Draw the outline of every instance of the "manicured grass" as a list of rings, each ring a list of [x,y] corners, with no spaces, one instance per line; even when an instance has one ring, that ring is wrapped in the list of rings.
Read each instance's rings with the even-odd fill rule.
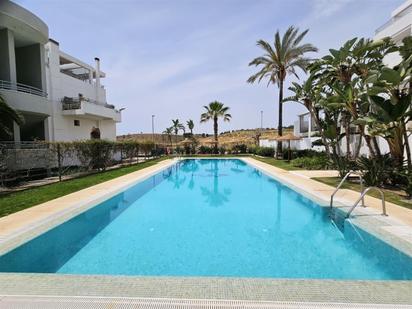
[[[117,169],[86,176],[80,178],[72,179],[39,187],[0,196],[0,217],[5,216],[10,214],[48,201],[74,192],[127,174],[153,165],[167,158],[168,157],[157,159]]]
[[[384,193],[386,201],[393,203],[406,208],[412,209],[412,203],[405,202],[405,197],[392,190],[382,189]],[[321,177],[317,178],[311,178],[315,180],[331,186],[336,187],[340,183],[341,179],[337,177]],[[345,182],[341,187],[345,189],[350,189],[355,191],[360,192],[360,184],[356,183],[349,182]],[[374,190],[370,190],[367,194],[373,197],[380,198],[380,193]]]
[[[285,170],[302,170],[302,168],[292,166],[287,160],[281,160],[273,158],[266,157],[262,157],[254,156],[253,158],[260,161],[274,166]]]

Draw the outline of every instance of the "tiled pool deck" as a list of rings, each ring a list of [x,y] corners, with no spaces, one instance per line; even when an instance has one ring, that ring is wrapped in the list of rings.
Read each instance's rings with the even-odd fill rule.
[[[239,300],[251,301],[335,303],[385,304],[412,305],[412,281],[366,281],[332,280],[258,279],[234,278],[158,277],[108,276],[41,274],[28,274],[2,273],[0,277],[0,307],[16,295],[20,297],[33,296],[47,296],[122,297],[145,298]],[[153,166],[68,195],[19,212],[0,219],[0,254],[4,253],[92,207],[175,163],[175,160],[165,160]],[[381,206],[379,199],[366,197],[367,208],[358,207],[350,221],[412,256],[412,211],[387,202],[388,217],[380,216]],[[266,173],[326,207],[334,188],[310,179],[308,175],[283,170],[250,158],[242,158],[245,162]],[[340,190],[336,197],[337,205],[344,211],[359,197],[359,193],[348,190]]]

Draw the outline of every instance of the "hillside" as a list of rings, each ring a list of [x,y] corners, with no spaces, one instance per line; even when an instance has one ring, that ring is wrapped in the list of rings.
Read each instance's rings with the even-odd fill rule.
[[[257,130],[251,129],[247,129],[245,130],[236,130],[229,132],[224,132],[219,135],[219,144],[223,146],[229,146],[239,144],[243,144],[252,145],[256,144],[256,136]],[[141,133],[139,134],[130,134],[118,136],[117,139],[118,141],[129,140],[133,140],[141,142],[154,139],[151,133]],[[213,143],[213,135],[209,134],[194,134],[200,145],[211,146]],[[277,137],[277,129],[263,129],[260,139],[269,139]],[[154,138],[155,142],[159,144],[169,145],[169,141],[167,136],[163,134],[154,134]],[[173,144],[180,144],[184,139],[183,135],[173,135],[172,140]],[[285,133],[293,131],[292,129],[283,129]]]

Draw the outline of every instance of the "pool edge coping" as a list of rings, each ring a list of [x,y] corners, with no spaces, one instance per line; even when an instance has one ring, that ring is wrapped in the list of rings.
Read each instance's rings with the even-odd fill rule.
[[[0,296],[12,295],[40,296],[95,297],[117,297],[179,299],[194,299],[237,300],[269,302],[273,301],[284,302],[360,303],[365,304],[393,304],[412,305],[412,293],[408,293],[412,288],[412,281],[346,280],[316,279],[278,279],[258,278],[212,277],[122,276],[92,275],[29,274],[7,273],[0,273]]]

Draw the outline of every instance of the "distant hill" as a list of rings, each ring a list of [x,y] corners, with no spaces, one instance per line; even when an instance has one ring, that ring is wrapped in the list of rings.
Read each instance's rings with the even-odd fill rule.
[[[222,132],[219,136],[219,144],[223,146],[229,146],[239,144],[256,145],[256,133],[261,130],[251,129],[245,129],[243,130],[235,130],[226,132]],[[142,133],[138,134],[130,134],[117,136],[117,141],[132,140],[140,142],[147,141],[152,141],[154,136],[154,141],[158,144],[168,145],[169,141],[168,137],[164,134],[159,134],[155,133],[153,137],[152,133]],[[214,138],[212,134],[194,134],[200,145],[212,146]],[[261,133],[260,139],[270,139],[274,138],[278,136],[276,129],[263,129]],[[183,135],[172,135],[172,140],[173,144],[180,144],[184,139]],[[289,128],[284,129],[284,134],[289,132],[293,132],[293,130]]]

